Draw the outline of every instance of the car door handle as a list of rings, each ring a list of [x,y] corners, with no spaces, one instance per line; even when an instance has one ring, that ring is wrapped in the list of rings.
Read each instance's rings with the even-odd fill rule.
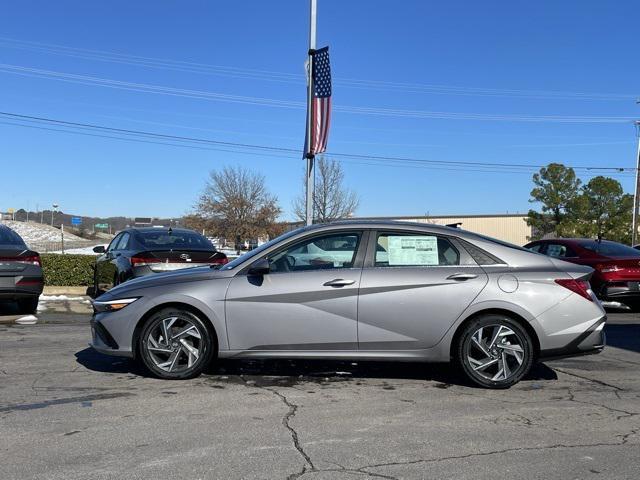
[[[467,280],[474,279],[478,277],[478,275],[469,273],[456,273],[447,277],[448,280],[464,281]]]
[[[355,283],[355,280],[339,279],[335,279],[322,284],[325,286],[337,287],[341,287],[351,285]]]

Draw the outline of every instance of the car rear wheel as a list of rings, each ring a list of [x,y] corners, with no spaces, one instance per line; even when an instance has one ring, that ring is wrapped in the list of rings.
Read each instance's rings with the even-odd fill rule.
[[[517,322],[508,317],[500,315],[485,315],[474,320],[466,326],[460,338],[457,350],[457,360],[467,377],[477,385],[488,388],[508,388],[522,379],[530,370],[533,363],[534,352],[532,339],[525,329]]]
[[[33,314],[37,312],[37,308],[39,301],[39,297],[38,296],[30,298],[22,299],[17,301],[18,307],[20,314]]]
[[[199,317],[188,311],[175,309],[167,309],[156,313],[146,322],[139,339],[139,350],[142,361],[147,369],[155,376],[166,379],[186,379],[198,376],[212,360],[215,353],[216,344],[210,329]]]

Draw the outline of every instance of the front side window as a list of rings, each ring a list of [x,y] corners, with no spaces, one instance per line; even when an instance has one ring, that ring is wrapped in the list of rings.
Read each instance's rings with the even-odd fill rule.
[[[111,252],[114,251],[122,238],[123,234],[121,233],[120,233],[112,240],[107,249],[107,252]]]
[[[126,250],[129,242],[130,234],[126,232],[124,233],[123,233],[121,238],[115,248],[117,250]]]
[[[447,238],[425,234],[403,233],[378,233],[375,257],[375,266],[380,267],[413,266],[439,266],[460,265],[460,253]]]
[[[543,244],[534,244],[534,245],[526,247],[529,250],[534,252],[539,253],[542,251]]]
[[[291,272],[332,269],[352,268],[360,238],[360,233],[341,233],[336,233],[317,236],[303,240],[288,247],[281,251],[269,256],[270,271],[274,273],[281,272]]]

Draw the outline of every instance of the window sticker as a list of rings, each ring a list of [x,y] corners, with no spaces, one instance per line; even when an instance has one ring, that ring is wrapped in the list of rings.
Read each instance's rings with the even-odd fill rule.
[[[438,265],[439,261],[437,241],[437,237],[433,236],[388,236],[388,262],[390,266],[399,265]]]

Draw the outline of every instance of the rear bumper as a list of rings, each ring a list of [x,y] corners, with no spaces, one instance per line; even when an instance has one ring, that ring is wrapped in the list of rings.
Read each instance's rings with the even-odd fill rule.
[[[0,300],[14,300],[26,298],[37,297],[42,293],[44,285],[43,277],[25,277],[19,276],[12,278],[14,285],[10,285],[0,286]]]
[[[627,282],[613,282],[604,284],[600,290],[600,297],[605,300],[613,300],[634,299],[640,299],[640,281],[629,281]]]
[[[547,360],[568,357],[601,353],[605,347],[606,343],[606,337],[604,332],[604,328],[606,321],[606,316],[603,317],[597,321],[588,329],[578,336],[572,341],[563,347],[544,350],[540,350],[540,359]]]

